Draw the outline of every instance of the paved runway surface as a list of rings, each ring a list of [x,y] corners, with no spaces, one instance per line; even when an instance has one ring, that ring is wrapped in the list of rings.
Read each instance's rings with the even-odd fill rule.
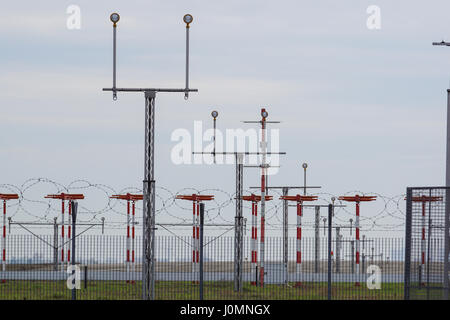
[[[66,280],[69,274],[61,271],[7,271],[5,272],[0,272],[0,279],[19,280]],[[140,272],[106,271],[88,271],[88,280],[106,280],[110,281],[137,280],[141,280],[142,276]],[[156,279],[160,281],[191,281],[199,279],[198,275],[191,272],[157,272]],[[314,274],[308,273],[299,278],[294,274],[289,274],[289,281],[293,282],[299,280],[307,282],[327,282],[327,273],[322,273]],[[229,272],[204,272],[204,281],[233,281],[233,273]],[[332,274],[332,282],[353,282],[357,281],[359,275],[353,274]],[[265,282],[272,284],[280,284],[284,282],[284,274],[280,272],[274,273],[268,272],[265,276]],[[394,283],[403,282],[404,278],[402,274],[383,274],[381,277],[381,283]],[[442,283],[442,276],[438,275],[434,275],[430,278],[430,282],[438,282]],[[243,281],[250,282],[252,275],[249,273],[243,273]],[[365,282],[370,275],[365,274],[359,276],[359,282]],[[80,272],[80,279],[84,281],[84,272]],[[410,279],[413,281],[418,279]]]

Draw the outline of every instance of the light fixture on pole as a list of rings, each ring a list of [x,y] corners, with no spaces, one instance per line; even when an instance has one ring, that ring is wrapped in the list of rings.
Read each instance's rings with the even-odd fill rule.
[[[215,110],[211,112],[211,116],[213,117],[213,160],[215,164],[216,162],[216,127],[216,120],[218,116],[218,112]]]
[[[306,170],[308,166],[308,164],[307,163],[303,163],[302,166],[304,170],[304,195],[306,195]]]
[[[185,97],[183,97],[187,100],[188,99],[189,89],[189,33],[190,25],[193,21],[193,19],[192,15],[188,14],[184,15],[183,20],[186,24],[186,64],[185,83]]]

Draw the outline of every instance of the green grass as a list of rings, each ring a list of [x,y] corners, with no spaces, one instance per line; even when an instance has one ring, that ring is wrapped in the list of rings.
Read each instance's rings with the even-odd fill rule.
[[[244,283],[242,292],[238,293],[233,291],[233,282],[210,281],[204,283],[204,300],[225,300],[229,299],[242,300],[275,300],[279,299],[294,300],[320,300],[327,299],[327,283],[303,283],[302,287],[297,287],[271,284],[265,285],[264,288],[252,286],[248,283]],[[67,287],[65,281],[32,281],[11,280],[0,284],[0,300],[60,300],[71,299],[71,291]],[[140,280],[133,284],[122,281],[88,281],[86,289],[81,281],[81,289],[77,290],[77,300],[119,300],[140,299],[142,290]],[[332,287],[332,295],[334,300],[394,300],[403,299],[403,283],[390,283],[382,284],[381,290],[368,290],[364,284],[356,288],[353,283],[334,283]],[[172,281],[157,281],[155,287],[156,299],[161,300],[191,299],[195,300],[199,298],[199,286],[190,282]]]

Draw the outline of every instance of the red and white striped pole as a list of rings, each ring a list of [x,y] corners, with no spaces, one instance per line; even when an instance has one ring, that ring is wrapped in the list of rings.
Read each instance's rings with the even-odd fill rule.
[[[7,200],[15,199],[19,199],[19,198],[18,194],[1,194],[0,192],[0,200],[3,200],[3,223],[2,244],[2,271],[5,272],[6,270],[6,219],[6,214]],[[2,278],[1,283],[5,283],[7,279],[3,279]]]
[[[196,271],[198,272],[200,271],[199,264],[199,258],[200,240],[199,233],[200,227],[199,229],[200,223],[200,214],[199,216],[200,208],[200,201],[197,201],[197,211],[196,215],[197,219],[196,230]]]
[[[132,271],[134,272],[136,271],[135,262],[135,200],[133,200],[132,203],[132,234],[131,255]],[[136,282],[133,280],[130,282],[133,284]]]
[[[129,283],[130,263],[130,201],[131,200],[127,199],[127,227],[126,246],[126,266],[127,278],[126,282]]]
[[[297,205],[297,230],[296,251],[296,282],[295,286],[301,286],[302,282],[301,266],[302,260],[301,246],[302,234],[302,202],[298,200]]]
[[[266,143],[265,136],[266,124],[265,124],[267,113],[264,107],[261,111],[262,118],[261,123],[262,128],[261,137],[261,149],[262,156],[261,169],[261,225],[260,248],[260,286],[264,286],[264,273],[265,251],[265,211],[266,189],[266,167],[265,169],[266,161]]]
[[[359,197],[360,196],[356,195],[356,214],[355,225],[356,233],[355,231],[356,241],[356,272],[357,280],[355,283],[356,286],[360,286],[360,280],[359,282],[360,276],[360,226],[359,222],[360,214],[360,206]]]
[[[256,285],[256,277],[257,255],[257,203],[256,201],[252,201],[252,235],[251,246],[252,244],[251,253],[251,285]]]
[[[303,201],[315,201],[319,198],[316,196],[311,196],[296,194],[298,195],[292,196],[285,195],[280,197],[281,200],[296,201],[297,215],[297,226],[296,249],[296,258],[295,287],[302,286],[302,250],[301,246],[302,242],[302,227],[303,205]]]
[[[192,250],[192,279],[193,283],[200,283],[196,278],[199,271],[199,259],[200,239],[199,235],[200,227],[199,228],[200,220],[200,201],[206,201],[213,200],[215,196],[211,195],[205,195],[193,194],[191,195],[177,195],[175,199],[179,199],[192,201],[193,205],[193,217]]]
[[[64,199],[62,199],[62,217],[61,236],[61,271],[64,271],[64,252],[65,244],[64,246],[65,238],[65,232],[64,228],[65,226],[64,214],[65,208]]]
[[[61,271],[64,272],[65,260],[64,252],[65,248],[65,225],[66,223],[64,219],[65,217],[65,200],[69,200],[68,229],[68,242],[70,242],[71,231],[70,222],[71,211],[70,200],[84,199],[84,194],[68,194],[62,193],[60,194],[50,194],[44,197],[46,198],[53,199],[61,199]],[[67,258],[68,257],[67,261],[70,263],[70,246],[68,252]]]
[[[193,282],[195,278],[196,266],[196,221],[196,203],[197,202],[193,201],[193,236],[192,241],[193,245],[192,256],[192,266]]]
[[[364,201],[365,202],[375,201],[377,197],[375,196],[362,196],[356,195],[354,196],[342,196],[337,199],[342,201],[355,202],[356,204],[356,214],[355,225],[356,233],[355,231],[356,243],[356,251],[355,255],[356,265],[356,276],[357,278],[355,282],[355,286],[360,286],[360,270],[359,266],[360,258],[360,202]]]
[[[2,270],[5,271],[6,271],[6,200],[3,200],[3,230],[2,249]]]
[[[422,221],[421,248],[421,270],[422,274],[424,273],[425,263],[425,230],[426,214],[425,216],[426,209],[426,205],[425,198],[423,202],[422,200]]]
[[[67,265],[70,265],[71,263],[70,257],[71,239],[71,208],[70,201],[68,201],[68,230],[67,237],[68,241],[67,242],[68,246],[67,251]]]
[[[143,194],[133,194],[127,193],[125,194],[113,195],[109,198],[116,199],[125,200],[127,201],[126,226],[127,224],[126,239],[126,283],[134,284],[136,282],[130,278],[132,278],[131,273],[134,273],[136,268],[135,263],[135,202],[139,200],[143,200]],[[129,209],[131,204],[131,210]]]

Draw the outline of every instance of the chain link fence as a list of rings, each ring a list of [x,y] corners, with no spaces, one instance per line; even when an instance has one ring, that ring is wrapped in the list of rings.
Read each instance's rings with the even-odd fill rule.
[[[75,268],[70,268],[70,261],[61,261],[60,248],[54,246],[53,236],[11,235],[7,239],[7,257],[4,271],[0,272],[0,299],[47,299],[72,299],[72,291],[76,291],[76,299],[142,299],[142,237],[136,237],[134,262],[127,262],[127,240],[126,236],[106,235],[81,235],[76,238]],[[259,273],[251,267],[250,238],[244,238],[243,286],[240,292],[234,291],[234,237],[204,237],[203,289],[203,299],[246,299],[250,300],[271,299],[327,299],[328,290],[327,275],[327,238],[302,238],[302,258],[300,268],[296,258],[295,246],[297,239],[288,238],[289,260],[287,266],[283,262],[283,238],[269,237],[265,241],[266,254],[264,284],[256,277]],[[338,240],[333,238],[331,299],[355,300],[364,299],[403,299],[404,244],[402,238],[366,239],[362,242],[360,274],[356,274],[354,240],[342,237]],[[199,300],[199,270],[192,262],[192,237],[176,236],[157,236],[156,241],[155,299],[169,300],[180,299]]]

